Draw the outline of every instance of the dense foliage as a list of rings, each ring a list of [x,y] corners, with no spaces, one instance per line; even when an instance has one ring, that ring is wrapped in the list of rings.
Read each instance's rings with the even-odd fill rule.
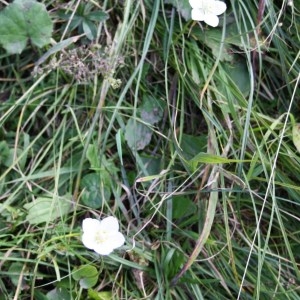
[[[300,289],[300,148],[299,35],[299,0],[273,1],[226,1],[227,9],[216,28],[190,19],[191,8],[187,0],[66,1],[46,0],[36,8],[33,0],[16,0],[13,5],[1,0],[0,28],[0,115],[0,299],[299,299]],[[82,240],[82,221],[86,218],[104,219],[107,215],[117,217],[126,244],[109,255],[102,256],[84,247]],[[21,21],[9,24],[10,17]],[[34,9],[45,15],[41,20]]]

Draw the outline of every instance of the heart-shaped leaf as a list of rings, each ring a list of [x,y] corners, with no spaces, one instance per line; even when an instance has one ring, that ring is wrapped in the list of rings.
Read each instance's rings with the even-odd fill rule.
[[[82,178],[80,186],[84,190],[82,194],[82,198],[81,199],[83,204],[87,206],[92,208],[97,209],[101,207],[104,199],[109,200],[110,196],[111,196],[111,192],[109,183],[107,179],[107,172],[103,171],[100,176],[99,174],[95,173],[91,173],[86,175]]]
[[[8,5],[0,14],[0,42],[7,52],[12,54],[21,53],[24,49],[29,38],[35,46],[42,47],[49,43],[52,35],[53,25],[44,4],[38,2],[33,0],[15,0],[13,3]]]
[[[75,281],[79,281],[80,286],[84,289],[88,289],[93,287],[97,283],[99,274],[96,268],[96,267],[89,265],[83,265],[81,266],[73,272],[72,276]]]

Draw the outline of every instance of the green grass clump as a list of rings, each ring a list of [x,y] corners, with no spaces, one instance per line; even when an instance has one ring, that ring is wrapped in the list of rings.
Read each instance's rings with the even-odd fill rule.
[[[227,10],[216,29],[189,19],[189,1],[99,1],[43,1],[54,23],[52,45],[39,49],[29,43],[22,54],[10,55],[0,49],[0,217],[0,299],[295,299],[299,299],[300,188],[299,119],[299,13],[296,1],[266,2],[264,12],[262,2],[227,1]],[[115,216],[126,239],[125,245],[108,256],[100,256],[84,247],[81,241],[81,221],[88,217],[101,219],[107,216]]]

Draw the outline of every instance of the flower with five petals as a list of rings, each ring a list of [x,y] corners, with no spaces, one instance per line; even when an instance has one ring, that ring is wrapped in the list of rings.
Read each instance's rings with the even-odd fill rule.
[[[219,15],[223,14],[226,10],[227,7],[225,3],[221,1],[211,0],[189,0],[189,2],[192,8],[192,11],[191,16],[193,20],[198,21],[203,21],[209,25],[213,27],[215,27],[218,25],[219,21],[218,15]]]
[[[125,240],[123,234],[119,232],[119,227],[118,220],[114,217],[110,216],[110,217],[105,218],[101,221],[96,219],[88,218],[84,219],[82,225],[83,232],[82,239],[83,244],[89,249],[91,249],[101,255],[108,255],[115,249],[120,247],[124,244]]]

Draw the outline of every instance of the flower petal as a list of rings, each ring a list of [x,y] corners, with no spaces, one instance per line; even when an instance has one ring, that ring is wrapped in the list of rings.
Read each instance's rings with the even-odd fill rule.
[[[95,245],[94,249],[93,250],[99,254],[102,255],[108,255],[112,252],[113,252],[114,249],[107,243],[102,243],[104,244],[99,244]]]
[[[119,224],[117,218],[110,216],[106,218],[104,218],[101,222],[101,230],[104,230],[108,232],[118,232],[119,230]]]
[[[203,0],[189,0],[189,1],[190,6],[194,9],[197,8],[195,9],[200,8],[200,10],[203,6]]]
[[[99,228],[99,227],[101,223],[99,220],[90,218],[87,218],[83,220],[82,224],[82,228],[84,232],[89,232],[94,231]]]
[[[192,9],[191,16],[192,19],[196,21],[203,21],[205,17],[204,12],[200,9]]]
[[[106,242],[114,249],[118,248],[124,245],[125,241],[125,238],[122,233],[118,232],[114,234],[109,237],[109,241]]]
[[[225,3],[221,1],[214,1],[214,10],[213,14],[217,15],[221,15],[222,14],[226,11],[227,7]]]
[[[219,20],[219,19],[216,15],[210,14],[206,14],[204,17],[204,22],[209,25],[213,27],[214,27],[218,26]]]
[[[107,255],[111,253],[114,249],[122,246],[125,242],[125,238],[122,233],[119,232],[119,225],[118,220],[114,217],[111,216],[106,218],[101,221],[97,220],[98,219],[87,218],[83,221],[82,226],[83,230],[82,241],[85,247],[93,250],[99,254],[103,255]]]
[[[86,248],[90,249],[94,249],[95,245],[96,245],[95,240],[95,236],[94,232],[90,233],[92,232],[85,232],[82,236],[82,242]]]

